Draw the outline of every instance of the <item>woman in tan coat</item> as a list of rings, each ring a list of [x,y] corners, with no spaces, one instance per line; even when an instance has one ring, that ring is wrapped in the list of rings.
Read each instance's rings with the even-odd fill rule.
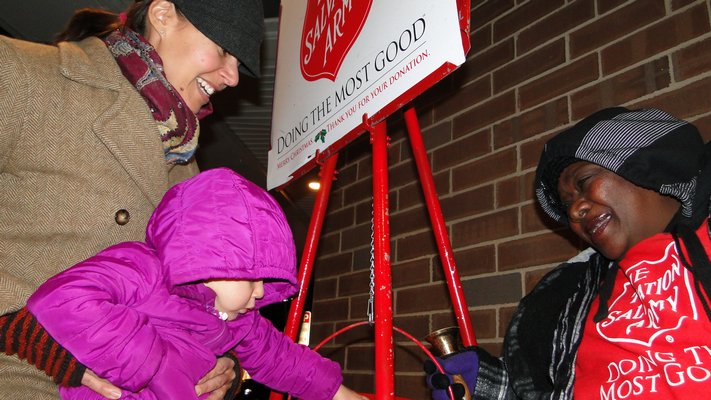
[[[110,397],[113,386],[85,371],[73,358],[45,342],[32,344],[47,335],[31,321],[13,320],[30,295],[44,280],[114,243],[143,239],[148,217],[168,187],[198,173],[193,157],[199,132],[198,118],[210,113],[209,95],[238,83],[239,72],[255,76],[259,70],[259,50],[263,28],[262,4],[257,0],[148,0],[138,1],[120,18],[110,13],[79,12],[63,41],[55,47],[0,37],[0,231],[0,315],[5,316],[0,333],[5,352],[19,355],[0,355],[0,398],[31,399],[57,398],[56,384],[30,362],[64,384],[81,382]],[[224,358],[196,389],[199,394],[214,391],[210,398],[222,398],[234,376],[232,361]],[[88,22],[96,26],[87,31],[76,31]]]

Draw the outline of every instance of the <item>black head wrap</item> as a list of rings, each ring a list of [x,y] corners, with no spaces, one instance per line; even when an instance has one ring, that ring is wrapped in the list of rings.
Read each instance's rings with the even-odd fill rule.
[[[666,228],[678,242],[680,238],[689,245],[691,262],[685,261],[685,265],[697,265],[693,270],[696,286],[703,284],[707,291],[711,290],[711,264],[693,232],[709,215],[709,197],[711,193],[711,155],[709,145],[705,145],[695,126],[657,109],[630,110],[622,107],[616,107],[598,111],[550,140],[546,143],[536,171],[535,189],[538,200],[544,211],[558,222],[567,223],[567,211],[560,200],[557,188],[559,176],[568,165],[578,161],[586,161],[604,167],[636,185],[678,199],[681,203],[680,209]],[[594,317],[595,323],[603,320],[608,314],[608,302],[619,265],[611,261],[600,290],[599,308]],[[711,307],[704,302],[705,309],[711,320]]]
[[[711,167],[709,161],[709,146],[705,145],[696,127],[686,121],[678,119],[661,110],[653,109],[630,110],[622,107],[614,107],[596,112],[553,138],[546,143],[536,171],[535,189],[538,200],[543,210],[556,221],[567,223],[566,211],[559,198],[557,187],[559,177],[564,168],[576,161],[587,161],[604,167],[636,185],[677,199],[683,204],[674,221],[697,228],[708,214],[709,196],[711,192]]]

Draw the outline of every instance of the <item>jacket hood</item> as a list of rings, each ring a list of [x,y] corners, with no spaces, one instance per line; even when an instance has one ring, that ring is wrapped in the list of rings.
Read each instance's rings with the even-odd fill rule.
[[[283,300],[297,292],[295,246],[290,228],[283,212],[277,202],[263,189],[227,168],[218,168],[203,172],[169,189],[157,207],[149,221],[146,232],[146,243],[153,248],[168,274],[171,287],[183,284],[214,279],[264,280],[264,297],[256,302],[257,308]]]

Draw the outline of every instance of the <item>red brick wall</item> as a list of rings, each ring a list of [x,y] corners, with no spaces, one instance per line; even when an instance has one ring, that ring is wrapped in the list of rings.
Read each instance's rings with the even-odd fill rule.
[[[532,182],[543,141],[597,109],[614,105],[658,107],[697,123],[707,140],[711,139],[711,8],[708,0],[529,0],[472,1],[471,24],[471,50],[464,65],[415,101],[432,169],[479,345],[498,355],[507,323],[519,299],[552,267],[575,254],[580,247],[575,238],[546,219],[534,203]],[[340,154],[338,180],[334,183],[315,268],[312,344],[343,326],[366,319],[369,281],[372,152],[365,134]],[[435,329],[454,324],[453,314],[401,116],[397,114],[388,119],[390,203],[394,324],[418,338]],[[344,365],[347,383],[357,389],[373,392],[374,355],[371,329],[364,326],[337,337],[321,351]],[[404,337],[396,333],[396,395],[417,399],[428,398],[421,370],[423,353]]]

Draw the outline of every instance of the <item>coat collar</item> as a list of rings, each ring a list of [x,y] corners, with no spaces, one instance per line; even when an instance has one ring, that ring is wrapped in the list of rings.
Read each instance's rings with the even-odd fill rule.
[[[100,39],[92,37],[76,43],[64,42],[59,44],[60,70],[65,77],[76,82],[97,88],[115,92],[114,102],[106,108],[105,112],[97,117],[93,125],[94,134],[101,140],[152,204],[156,206],[169,186],[169,167],[164,158],[157,125],[153,119],[144,101],[132,85],[124,77],[104,43]]]

